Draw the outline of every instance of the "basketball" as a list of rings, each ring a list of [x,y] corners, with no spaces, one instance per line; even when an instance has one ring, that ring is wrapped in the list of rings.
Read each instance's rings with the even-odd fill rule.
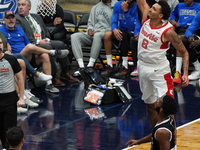
[[[199,93],[200,93],[200,91],[199,80],[196,82],[196,88]]]

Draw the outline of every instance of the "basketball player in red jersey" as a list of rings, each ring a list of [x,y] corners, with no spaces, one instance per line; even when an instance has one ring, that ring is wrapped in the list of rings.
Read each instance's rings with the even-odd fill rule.
[[[168,21],[170,14],[170,8],[166,1],[160,1],[156,3],[150,8],[149,7],[145,0],[137,0],[138,7],[142,13],[143,18],[142,19],[142,25],[139,36],[138,43],[138,71],[140,84],[140,88],[143,94],[142,99],[146,104],[147,111],[149,116],[152,127],[154,127],[154,120],[156,117],[156,112],[154,109],[156,101],[164,95],[166,94],[174,97],[174,92],[172,80],[170,71],[169,62],[166,57],[166,52],[169,48],[169,41],[176,49],[176,50],[180,52],[183,59],[183,68],[182,85],[183,87],[187,86],[189,82],[188,75],[189,56],[187,51],[183,44],[173,29],[173,25],[171,25]]]

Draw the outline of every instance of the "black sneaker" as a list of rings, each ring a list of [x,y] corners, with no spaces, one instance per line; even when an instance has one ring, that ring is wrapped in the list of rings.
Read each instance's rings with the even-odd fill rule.
[[[107,77],[108,77],[112,74],[114,70],[113,71],[113,66],[112,68],[109,64],[108,66],[106,66],[105,70],[101,72],[101,75]]]
[[[129,70],[127,69],[123,66],[119,69],[119,73],[118,71],[114,76],[117,78],[124,78],[129,75]]]

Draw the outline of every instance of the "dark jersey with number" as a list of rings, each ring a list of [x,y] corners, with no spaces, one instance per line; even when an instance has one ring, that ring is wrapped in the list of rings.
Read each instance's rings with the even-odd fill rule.
[[[152,133],[152,139],[151,146],[151,150],[160,150],[160,147],[158,142],[156,138],[156,132],[161,129],[168,130],[166,131],[170,132],[170,150],[175,150],[175,135],[174,131],[175,133],[174,121],[172,117],[170,116],[169,115],[168,119],[167,119],[160,123],[155,125],[153,130]]]

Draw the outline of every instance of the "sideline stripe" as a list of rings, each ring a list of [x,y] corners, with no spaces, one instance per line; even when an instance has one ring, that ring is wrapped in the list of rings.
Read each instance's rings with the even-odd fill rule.
[[[178,129],[182,128],[196,122],[200,121],[200,118],[199,118],[195,120],[182,125],[176,128]]]

